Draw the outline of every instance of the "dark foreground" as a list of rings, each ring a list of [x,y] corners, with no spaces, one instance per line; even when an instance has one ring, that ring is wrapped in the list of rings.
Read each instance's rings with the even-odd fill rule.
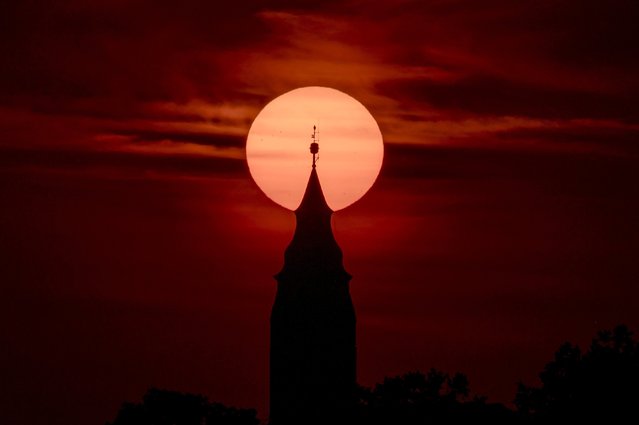
[[[329,423],[347,423],[357,425],[459,423],[463,421],[486,421],[493,424],[532,424],[587,421],[639,423],[639,344],[627,327],[621,325],[610,331],[600,331],[586,351],[568,342],[559,347],[554,357],[539,374],[542,383],[540,387],[527,386],[520,382],[514,398],[515,410],[498,403],[488,403],[484,397],[472,394],[466,376],[460,373],[450,375],[432,368],[428,373],[410,372],[400,376],[385,379],[373,388],[358,388],[353,397],[353,409]],[[141,403],[124,403],[111,425],[256,425],[260,423],[255,409],[239,409],[208,401],[204,396],[157,389],[151,389],[145,394]],[[318,423],[316,418],[308,417],[307,424]]]

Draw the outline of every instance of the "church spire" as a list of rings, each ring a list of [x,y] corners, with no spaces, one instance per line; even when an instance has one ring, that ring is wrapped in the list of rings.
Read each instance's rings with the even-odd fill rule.
[[[296,212],[298,220],[307,216],[314,215],[330,215],[332,211],[327,203],[321,187],[316,169],[316,165],[319,158],[319,131],[313,126],[312,142],[310,146],[310,151],[313,157],[312,162],[312,169],[303,198]]]
[[[299,206],[295,211],[297,225],[293,239],[285,252],[285,262],[282,270],[275,278],[280,279],[305,273],[312,269],[314,274],[326,275],[331,274],[349,280],[351,276],[344,270],[342,260],[342,252],[333,235],[331,221],[333,212],[327,203],[321,186],[316,167],[318,159],[319,146],[318,142],[319,134],[314,126],[310,151],[313,156],[312,168],[304,195]]]
[[[316,169],[319,149],[318,134],[315,126],[309,151],[313,156],[312,167],[305,193],[299,206],[295,211],[297,225],[293,238],[285,252],[283,269],[274,277],[279,282],[271,317],[270,384],[270,425],[322,424],[342,422],[352,413],[356,383],[355,314],[349,292],[350,276],[343,267],[342,252],[333,235],[331,223],[332,211],[326,201]]]

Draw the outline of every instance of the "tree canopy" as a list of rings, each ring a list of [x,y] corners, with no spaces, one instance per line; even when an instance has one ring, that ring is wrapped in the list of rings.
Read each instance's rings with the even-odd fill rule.
[[[205,396],[152,388],[145,394],[141,403],[124,403],[113,422],[106,425],[258,425],[257,412],[253,409],[240,409],[229,407],[219,403],[211,403]]]
[[[625,325],[619,325],[611,331],[606,330],[598,333],[587,350],[583,354],[580,348],[569,343],[563,344],[555,354],[554,360],[548,363],[539,375],[542,385],[538,387],[531,387],[520,383],[516,394],[515,403],[521,413],[531,417],[537,422],[560,421],[597,420],[614,421],[622,418],[633,419],[629,422],[637,422],[639,417],[639,346],[632,333]]]
[[[576,423],[580,421],[610,423],[624,422],[629,423],[639,422],[639,344],[627,326],[620,325],[611,330],[600,331],[586,350],[567,342],[560,346],[553,358],[539,374],[541,386],[518,385],[515,400],[516,411],[497,403],[488,403],[486,397],[471,394],[468,378],[462,373],[448,374],[433,368],[425,373],[417,371],[386,378],[372,388],[358,387],[354,399],[356,404],[344,417],[345,422],[354,425],[403,425],[459,423],[467,421],[496,424]],[[259,425],[255,409],[239,409],[208,401],[205,396],[151,388],[144,396],[141,403],[124,403],[113,422],[106,425]],[[314,423],[314,418],[309,417],[308,423]]]

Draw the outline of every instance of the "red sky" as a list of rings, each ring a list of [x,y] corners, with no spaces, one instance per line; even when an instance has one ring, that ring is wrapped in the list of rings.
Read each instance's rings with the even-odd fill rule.
[[[360,202],[334,215],[334,227],[352,280],[352,293],[358,317],[358,371],[360,383],[370,385],[387,375],[432,367],[468,373],[472,389],[496,401],[511,401],[518,379],[530,382],[566,338],[585,346],[596,330],[624,322],[639,331],[637,255],[639,251],[639,44],[639,4],[632,0],[593,1],[347,0],[301,4],[291,1],[180,1],[60,1],[54,2],[20,1],[4,5],[0,20],[0,422],[15,424],[87,424],[113,419],[122,400],[137,401],[149,386],[201,393],[224,403],[257,408],[266,416],[269,311],[276,291],[274,280],[294,228],[294,215],[266,199],[251,179],[244,158],[244,140],[252,119],[271,98],[305,84],[330,86],[355,96],[377,118],[385,140],[385,161],[377,184]]]

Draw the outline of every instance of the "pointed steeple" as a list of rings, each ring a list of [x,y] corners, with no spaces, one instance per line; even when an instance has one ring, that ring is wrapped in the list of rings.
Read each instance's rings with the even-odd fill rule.
[[[302,216],[310,214],[317,215],[329,215],[333,212],[327,204],[319,179],[315,166],[313,166],[302,201],[296,211],[296,216]]]
[[[315,125],[313,128],[312,141],[310,147],[310,151],[313,156],[312,163],[312,169],[303,198],[296,212],[298,218],[310,215],[330,215],[332,211],[326,202],[319,180],[316,169],[316,165],[319,158],[319,133]]]
[[[356,385],[355,314],[349,292],[350,276],[343,267],[342,252],[333,235],[331,221],[333,212],[326,202],[316,168],[319,146],[314,130],[311,148],[313,163],[305,193],[295,213],[297,223],[294,236],[286,250],[283,268],[275,277],[278,282],[277,293],[271,316],[270,397],[270,424],[275,425],[286,425],[335,423],[347,419],[354,406],[354,392]]]
[[[348,280],[351,276],[344,270],[342,262],[342,252],[333,235],[331,221],[333,212],[327,203],[321,186],[316,167],[317,160],[316,155],[319,150],[315,130],[312,137],[314,141],[311,145],[311,152],[313,156],[312,168],[304,195],[299,206],[295,211],[297,225],[294,236],[285,253],[285,263],[283,269],[276,277],[280,279],[292,274],[311,271],[315,274],[323,275],[328,274],[337,275]]]

